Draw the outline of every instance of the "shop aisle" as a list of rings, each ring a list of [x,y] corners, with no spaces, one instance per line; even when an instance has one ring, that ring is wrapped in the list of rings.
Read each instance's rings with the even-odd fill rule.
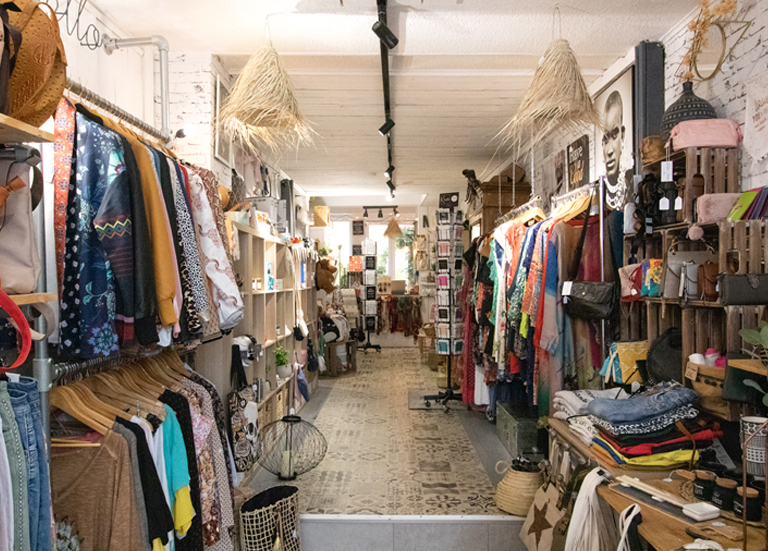
[[[323,379],[316,403],[310,402],[301,414],[317,426],[328,439],[328,454],[319,466],[292,483],[299,487],[301,512],[317,514],[412,515],[504,515],[494,505],[494,487],[486,469],[492,462],[489,452],[498,442],[489,423],[487,435],[472,429],[472,418],[459,403],[448,415],[439,408],[429,411],[408,409],[408,389],[417,388],[435,390],[435,373],[421,362],[415,348],[386,348],[380,353],[358,354],[358,374],[330,381]],[[272,475],[263,471],[256,477],[255,486],[260,490],[280,482]],[[485,456],[482,462],[475,447]],[[314,415],[321,400],[320,412]]]

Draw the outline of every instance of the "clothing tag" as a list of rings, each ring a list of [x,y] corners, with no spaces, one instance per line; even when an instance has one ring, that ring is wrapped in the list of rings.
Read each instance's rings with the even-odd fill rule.
[[[670,210],[670,202],[668,198],[664,197],[660,199],[659,204],[659,210],[663,211],[667,211]]]
[[[572,289],[573,282],[571,281],[567,281],[563,283],[562,294],[564,296],[570,296]]]
[[[674,209],[677,211],[682,210],[683,206],[683,202],[682,197],[678,196],[675,200],[675,202]]]
[[[716,292],[720,293],[720,284],[718,280],[718,283],[716,285]]]
[[[661,164],[661,182],[673,182],[673,161],[663,161]]]
[[[695,381],[697,377],[699,369],[698,364],[688,362],[685,373],[685,377],[691,380]]]
[[[632,288],[630,292],[632,296],[637,294],[637,290],[633,288],[633,290]]]
[[[9,381],[12,382],[16,383],[20,382],[20,375],[19,375],[15,373],[6,373],[7,376]]]

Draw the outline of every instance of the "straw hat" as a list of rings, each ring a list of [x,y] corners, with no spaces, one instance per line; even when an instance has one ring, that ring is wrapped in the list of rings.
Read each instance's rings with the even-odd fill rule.
[[[661,136],[646,136],[643,140],[641,148],[641,159],[643,166],[648,166],[665,159],[666,153],[664,145],[664,141]]]

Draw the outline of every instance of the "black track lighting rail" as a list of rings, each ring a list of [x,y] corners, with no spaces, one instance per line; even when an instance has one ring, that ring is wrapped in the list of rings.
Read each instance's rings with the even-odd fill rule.
[[[387,154],[388,166],[393,168],[393,143],[391,131],[395,124],[391,116],[391,94],[390,90],[389,49],[394,47],[397,43],[397,39],[387,26],[387,0],[377,0],[378,21],[374,26],[374,31],[380,39],[380,51],[382,72],[385,124],[378,130],[381,134],[386,136],[387,144]],[[389,173],[387,177],[391,180],[393,174]]]

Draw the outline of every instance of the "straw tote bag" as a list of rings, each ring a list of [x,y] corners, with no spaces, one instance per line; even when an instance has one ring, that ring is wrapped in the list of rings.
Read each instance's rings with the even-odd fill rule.
[[[8,92],[8,115],[36,127],[40,126],[53,115],[64,90],[66,82],[66,69],[67,63],[64,48],[59,31],[59,25],[54,9],[45,3],[32,0],[15,0],[15,4],[20,8],[21,12],[9,12],[10,24],[21,32],[22,40],[16,56],[15,65],[10,76]]]
[[[510,465],[503,461],[499,461],[495,467],[498,474],[506,473],[504,477],[497,487],[496,494],[496,504],[499,509],[511,514],[520,516],[527,515],[535,496],[543,481],[543,475],[541,471],[533,472],[526,472],[514,470]],[[504,467],[501,471],[500,466]]]

